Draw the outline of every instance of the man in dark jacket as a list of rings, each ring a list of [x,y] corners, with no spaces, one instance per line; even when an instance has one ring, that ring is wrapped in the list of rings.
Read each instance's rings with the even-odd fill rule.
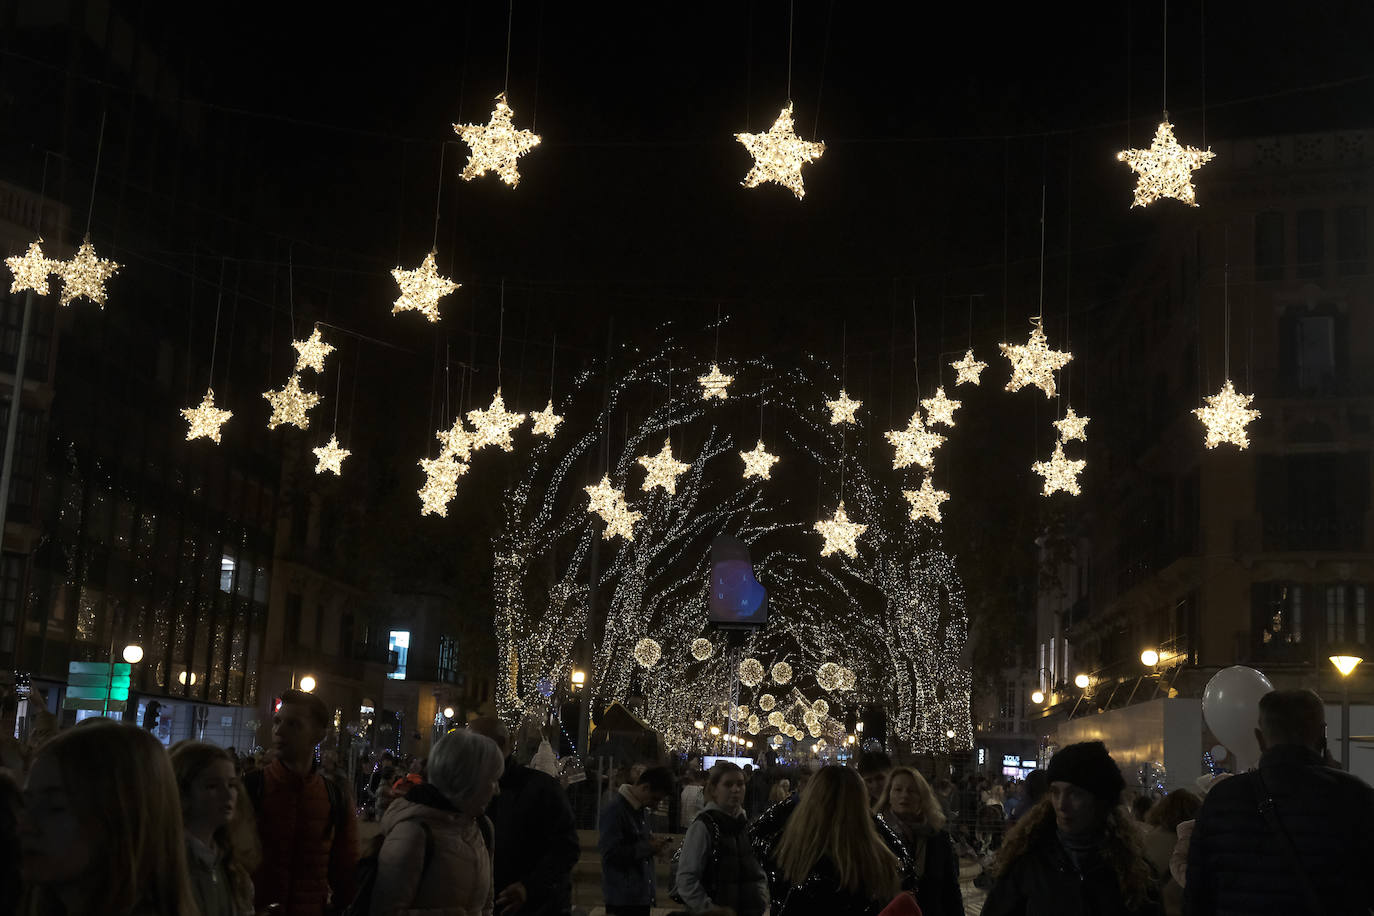
[[[545,773],[517,763],[511,752],[509,732],[496,717],[481,717],[468,724],[468,729],[492,739],[507,757],[498,795],[493,798],[486,811],[495,831],[495,912],[502,913],[503,907],[526,916],[555,916],[568,913],[571,907],[571,873],[581,853],[572,810],[559,782]]]
[[[648,916],[655,901],[654,856],[670,842],[670,837],[653,837],[645,814],[656,807],[673,789],[672,774],[666,767],[659,766],[643,770],[633,785],[623,784],[601,812],[598,847],[602,861],[602,884],[607,916]]]
[[[1257,770],[1216,783],[1208,793],[1192,833],[1185,890],[1185,912],[1199,916],[1238,914],[1253,916],[1318,912],[1325,914],[1367,914],[1374,905],[1374,873],[1368,865],[1374,858],[1374,789],[1355,776],[1325,765],[1325,708],[1319,696],[1311,690],[1279,690],[1260,699],[1257,735],[1262,752]]]

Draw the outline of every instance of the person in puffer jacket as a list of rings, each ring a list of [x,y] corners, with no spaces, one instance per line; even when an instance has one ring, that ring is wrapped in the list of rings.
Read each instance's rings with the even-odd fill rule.
[[[416,786],[389,806],[382,820],[383,839],[371,904],[371,913],[386,916],[487,916],[493,914],[493,886],[492,829],[483,812],[497,791],[504,763],[501,751],[491,739],[467,730],[455,730],[435,743],[428,758],[427,783]]]

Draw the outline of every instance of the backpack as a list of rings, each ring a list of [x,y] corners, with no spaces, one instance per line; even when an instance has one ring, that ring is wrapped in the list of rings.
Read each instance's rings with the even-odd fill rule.
[[[356,892],[353,901],[341,911],[341,916],[370,916],[371,904],[379,869],[379,859],[381,848],[385,841],[385,835],[378,835],[372,839],[357,864],[356,875]],[[430,825],[421,819],[419,824],[425,835],[425,845],[421,871],[421,880],[430,863],[434,848],[433,837]]]

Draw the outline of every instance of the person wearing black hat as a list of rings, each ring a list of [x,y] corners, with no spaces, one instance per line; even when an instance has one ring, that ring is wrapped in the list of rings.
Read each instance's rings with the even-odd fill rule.
[[[1120,798],[1126,783],[1102,741],[1068,745],[1054,755],[1046,771],[1050,792],[1020,818],[1004,840],[994,870],[997,879],[983,906],[983,916],[1158,916],[1162,914],[1138,827]]]

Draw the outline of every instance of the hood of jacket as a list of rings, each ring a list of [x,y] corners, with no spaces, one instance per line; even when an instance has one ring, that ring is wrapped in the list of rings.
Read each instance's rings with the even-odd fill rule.
[[[382,833],[388,833],[402,821],[414,819],[426,819],[436,823],[453,824],[459,816],[457,811],[447,798],[430,784],[424,783],[414,787],[404,796],[398,798],[388,806],[381,820]]]

